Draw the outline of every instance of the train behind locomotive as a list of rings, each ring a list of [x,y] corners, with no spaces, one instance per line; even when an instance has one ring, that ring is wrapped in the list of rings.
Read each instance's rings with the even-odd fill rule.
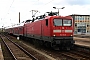
[[[48,13],[48,16],[42,15],[37,17],[32,20],[28,20],[24,23],[23,24],[23,25],[18,24],[18,26],[10,28],[7,28],[6,31],[7,32],[10,34],[12,34],[18,36],[27,37],[32,38],[33,41],[37,41],[39,45],[40,43],[41,45],[44,44],[44,45],[49,46],[53,48],[68,49],[70,49],[73,45],[75,43],[73,39],[74,26],[74,22],[71,16],[58,16],[56,15],[55,17],[55,14],[51,12],[52,13]]]

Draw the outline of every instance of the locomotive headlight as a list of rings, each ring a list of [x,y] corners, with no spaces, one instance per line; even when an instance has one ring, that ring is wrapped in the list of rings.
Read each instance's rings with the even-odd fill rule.
[[[65,32],[67,32],[71,33],[73,31],[71,30],[65,30]]]
[[[71,34],[71,36],[72,36],[72,35]]]
[[[57,35],[52,35],[55,36]]]

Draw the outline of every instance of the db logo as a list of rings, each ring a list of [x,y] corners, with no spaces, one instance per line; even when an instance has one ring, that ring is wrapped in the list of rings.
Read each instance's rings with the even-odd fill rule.
[[[64,29],[64,27],[61,28]]]

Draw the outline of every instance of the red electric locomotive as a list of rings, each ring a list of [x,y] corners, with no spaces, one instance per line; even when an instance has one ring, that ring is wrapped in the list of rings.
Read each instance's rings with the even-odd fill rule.
[[[74,26],[74,22],[71,16],[57,16],[56,13],[50,12],[49,11],[48,16],[44,15],[39,16],[35,18],[32,19],[34,20],[28,20],[25,22],[29,22],[24,24],[24,25],[14,28],[13,29],[13,34],[15,34],[19,36],[27,37],[32,38],[31,40],[35,41],[33,42],[38,42],[38,44],[42,45],[43,44],[47,46],[48,47],[49,46],[55,48],[66,49],[70,49],[73,45],[75,43],[73,39]]]
[[[24,36],[32,38],[36,39],[34,40],[38,42],[38,44],[42,44],[40,43],[47,45],[45,46],[50,46],[54,48],[59,48],[66,49],[64,48],[68,49],[69,47],[69,49],[73,46],[74,42],[73,38],[74,26],[74,22],[71,16],[54,16],[54,12],[53,14],[52,12],[48,14],[50,16],[45,16],[43,15],[36,18],[35,21],[33,20],[35,22],[26,23],[24,26]]]

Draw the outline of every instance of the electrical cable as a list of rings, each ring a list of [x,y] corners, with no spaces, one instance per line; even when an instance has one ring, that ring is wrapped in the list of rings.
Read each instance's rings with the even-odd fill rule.
[[[10,10],[14,2],[14,0],[13,0],[5,16],[4,17],[5,19],[8,13],[9,15],[9,10]]]

